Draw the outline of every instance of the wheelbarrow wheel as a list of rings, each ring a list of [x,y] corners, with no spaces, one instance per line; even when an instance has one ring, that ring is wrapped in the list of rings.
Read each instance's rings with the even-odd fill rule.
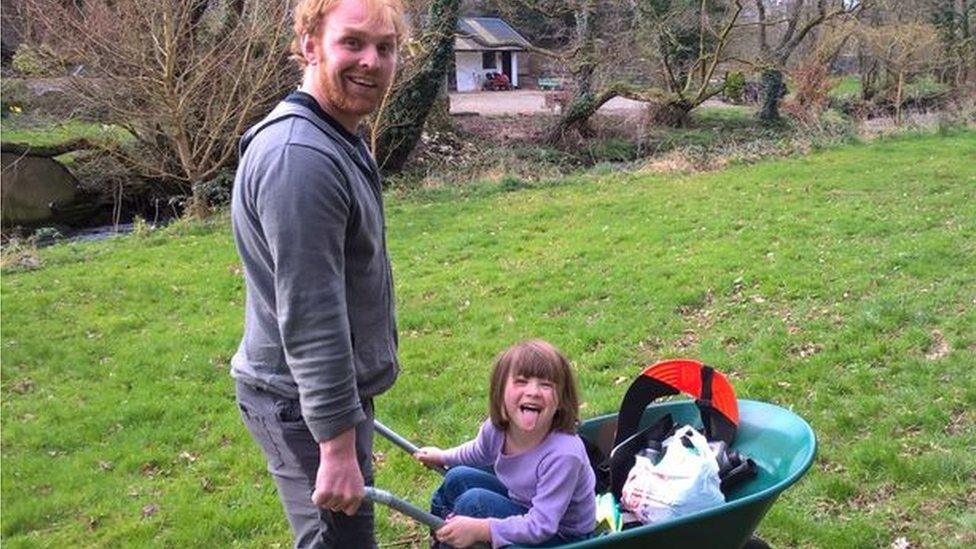
[[[743,549],[771,549],[770,545],[758,537],[753,535],[747,541],[743,547]]]

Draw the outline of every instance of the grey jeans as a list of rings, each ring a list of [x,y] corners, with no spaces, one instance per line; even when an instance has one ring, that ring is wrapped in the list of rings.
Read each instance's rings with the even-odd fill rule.
[[[237,381],[237,400],[244,423],[263,451],[293,532],[295,548],[376,548],[372,505],[365,502],[353,517],[319,508],[311,502],[319,463],[319,448],[301,416],[299,402]],[[356,452],[366,485],[372,485],[373,479],[372,466],[373,404],[371,399],[365,399],[362,404],[368,419],[356,425]]]

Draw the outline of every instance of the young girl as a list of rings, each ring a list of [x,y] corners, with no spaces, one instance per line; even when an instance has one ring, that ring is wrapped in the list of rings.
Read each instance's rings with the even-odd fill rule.
[[[432,447],[421,448],[414,456],[423,463],[450,466],[442,486],[432,496],[432,512],[448,520],[435,534],[438,540],[456,547],[466,547],[477,542],[490,542],[494,548],[514,544],[543,546],[560,544],[589,537],[595,526],[595,479],[582,441],[576,434],[578,419],[578,398],[574,379],[567,359],[551,344],[539,339],[516,344],[501,354],[495,365],[490,384],[490,419],[483,423],[476,438],[455,448],[444,450]],[[494,476],[479,467],[494,466]]]

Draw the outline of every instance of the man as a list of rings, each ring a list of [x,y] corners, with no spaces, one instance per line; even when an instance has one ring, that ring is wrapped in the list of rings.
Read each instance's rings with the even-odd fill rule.
[[[232,202],[234,235],[245,272],[247,291],[244,337],[231,363],[244,423],[263,450],[294,534],[295,547],[375,547],[372,507],[360,504],[371,477],[373,397],[391,387],[397,375],[395,312],[390,265],[387,254],[380,174],[356,129],[363,117],[377,109],[392,81],[397,62],[397,47],[405,30],[400,0],[300,0],[294,10],[296,39],[291,48],[303,71],[302,85],[243,137]]]

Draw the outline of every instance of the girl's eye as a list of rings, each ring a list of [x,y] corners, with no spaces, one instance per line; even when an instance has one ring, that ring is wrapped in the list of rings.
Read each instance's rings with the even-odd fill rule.
[[[381,55],[385,55],[389,54],[392,50],[392,46],[389,44],[387,44],[383,43],[385,44],[381,44],[377,47],[378,51]]]
[[[359,47],[359,42],[357,39],[351,38],[347,38],[344,42],[348,47],[355,48]]]

